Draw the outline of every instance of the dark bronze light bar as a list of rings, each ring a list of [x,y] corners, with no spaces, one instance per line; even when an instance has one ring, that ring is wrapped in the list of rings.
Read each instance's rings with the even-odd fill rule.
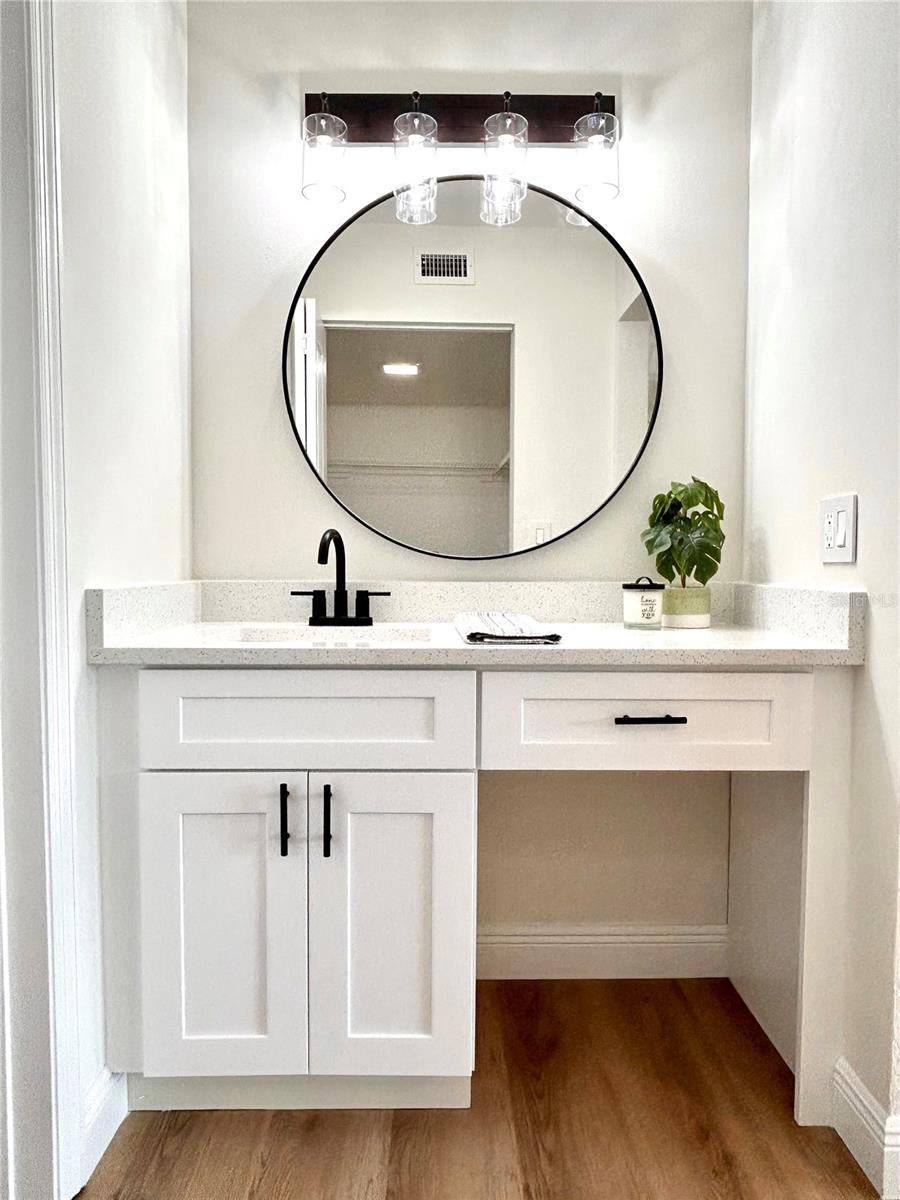
[[[529,144],[571,144],[575,121],[591,110],[615,114],[615,96],[603,94],[551,95],[523,95],[512,93],[512,108],[528,120]],[[397,94],[328,92],[327,111],[347,122],[351,144],[391,144],[395,117],[411,108],[411,92]],[[440,144],[477,144],[482,141],[485,119],[504,108],[503,93],[475,94],[434,94],[420,93],[417,104],[436,119],[440,128]],[[304,100],[306,115],[323,111],[323,93],[306,93]]]

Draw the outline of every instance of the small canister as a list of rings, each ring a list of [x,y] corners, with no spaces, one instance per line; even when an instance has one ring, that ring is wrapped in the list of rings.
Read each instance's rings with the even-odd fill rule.
[[[623,583],[623,623],[626,628],[635,629],[660,629],[662,625],[662,615],[664,584],[652,582],[648,576],[642,576],[635,583]]]

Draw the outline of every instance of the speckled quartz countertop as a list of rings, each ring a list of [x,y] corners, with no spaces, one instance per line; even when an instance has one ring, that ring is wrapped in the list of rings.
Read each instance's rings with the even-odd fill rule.
[[[149,667],[394,667],[614,669],[620,667],[775,669],[857,665],[864,661],[865,593],[724,582],[713,587],[713,627],[707,630],[631,631],[621,625],[621,590],[618,584],[573,582],[438,582],[350,583],[349,587],[391,588],[391,599],[377,601],[376,624],[369,628],[310,628],[305,622],[304,601],[290,597],[290,590],[323,586],[323,581],[221,581],[215,580],[89,590],[86,595],[88,662]],[[559,644],[549,646],[478,646],[465,643],[451,622],[457,612],[489,609],[528,612],[563,636]]]

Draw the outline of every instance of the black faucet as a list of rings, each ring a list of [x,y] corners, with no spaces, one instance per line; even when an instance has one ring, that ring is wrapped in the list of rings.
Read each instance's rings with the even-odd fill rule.
[[[312,626],[332,625],[339,626],[369,626],[374,623],[370,613],[369,599],[373,596],[389,596],[391,592],[373,592],[361,589],[356,590],[355,614],[351,617],[348,612],[348,593],[346,583],[346,555],[342,536],[335,528],[328,528],[320,539],[317,558],[320,565],[327,565],[332,544],[335,551],[335,584],[332,616],[327,616],[327,603],[325,589],[310,591],[291,591],[292,596],[310,596],[312,600],[312,612],[308,623]]]
[[[342,537],[338,531],[333,528],[329,528],[322,535],[318,549],[318,565],[327,565],[332,544],[335,551],[335,580],[333,620],[337,623],[340,618],[348,618],[348,602],[346,582],[346,558],[345,549]]]

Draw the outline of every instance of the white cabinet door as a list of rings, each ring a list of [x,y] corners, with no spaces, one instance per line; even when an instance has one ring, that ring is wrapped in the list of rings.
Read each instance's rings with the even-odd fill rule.
[[[307,778],[306,774],[198,773],[142,774],[140,801],[140,859],[144,1073],[149,1076],[307,1074]]]
[[[475,839],[475,776],[471,773],[329,773],[310,774],[310,1074],[459,1075],[471,1073],[473,1052]]]

